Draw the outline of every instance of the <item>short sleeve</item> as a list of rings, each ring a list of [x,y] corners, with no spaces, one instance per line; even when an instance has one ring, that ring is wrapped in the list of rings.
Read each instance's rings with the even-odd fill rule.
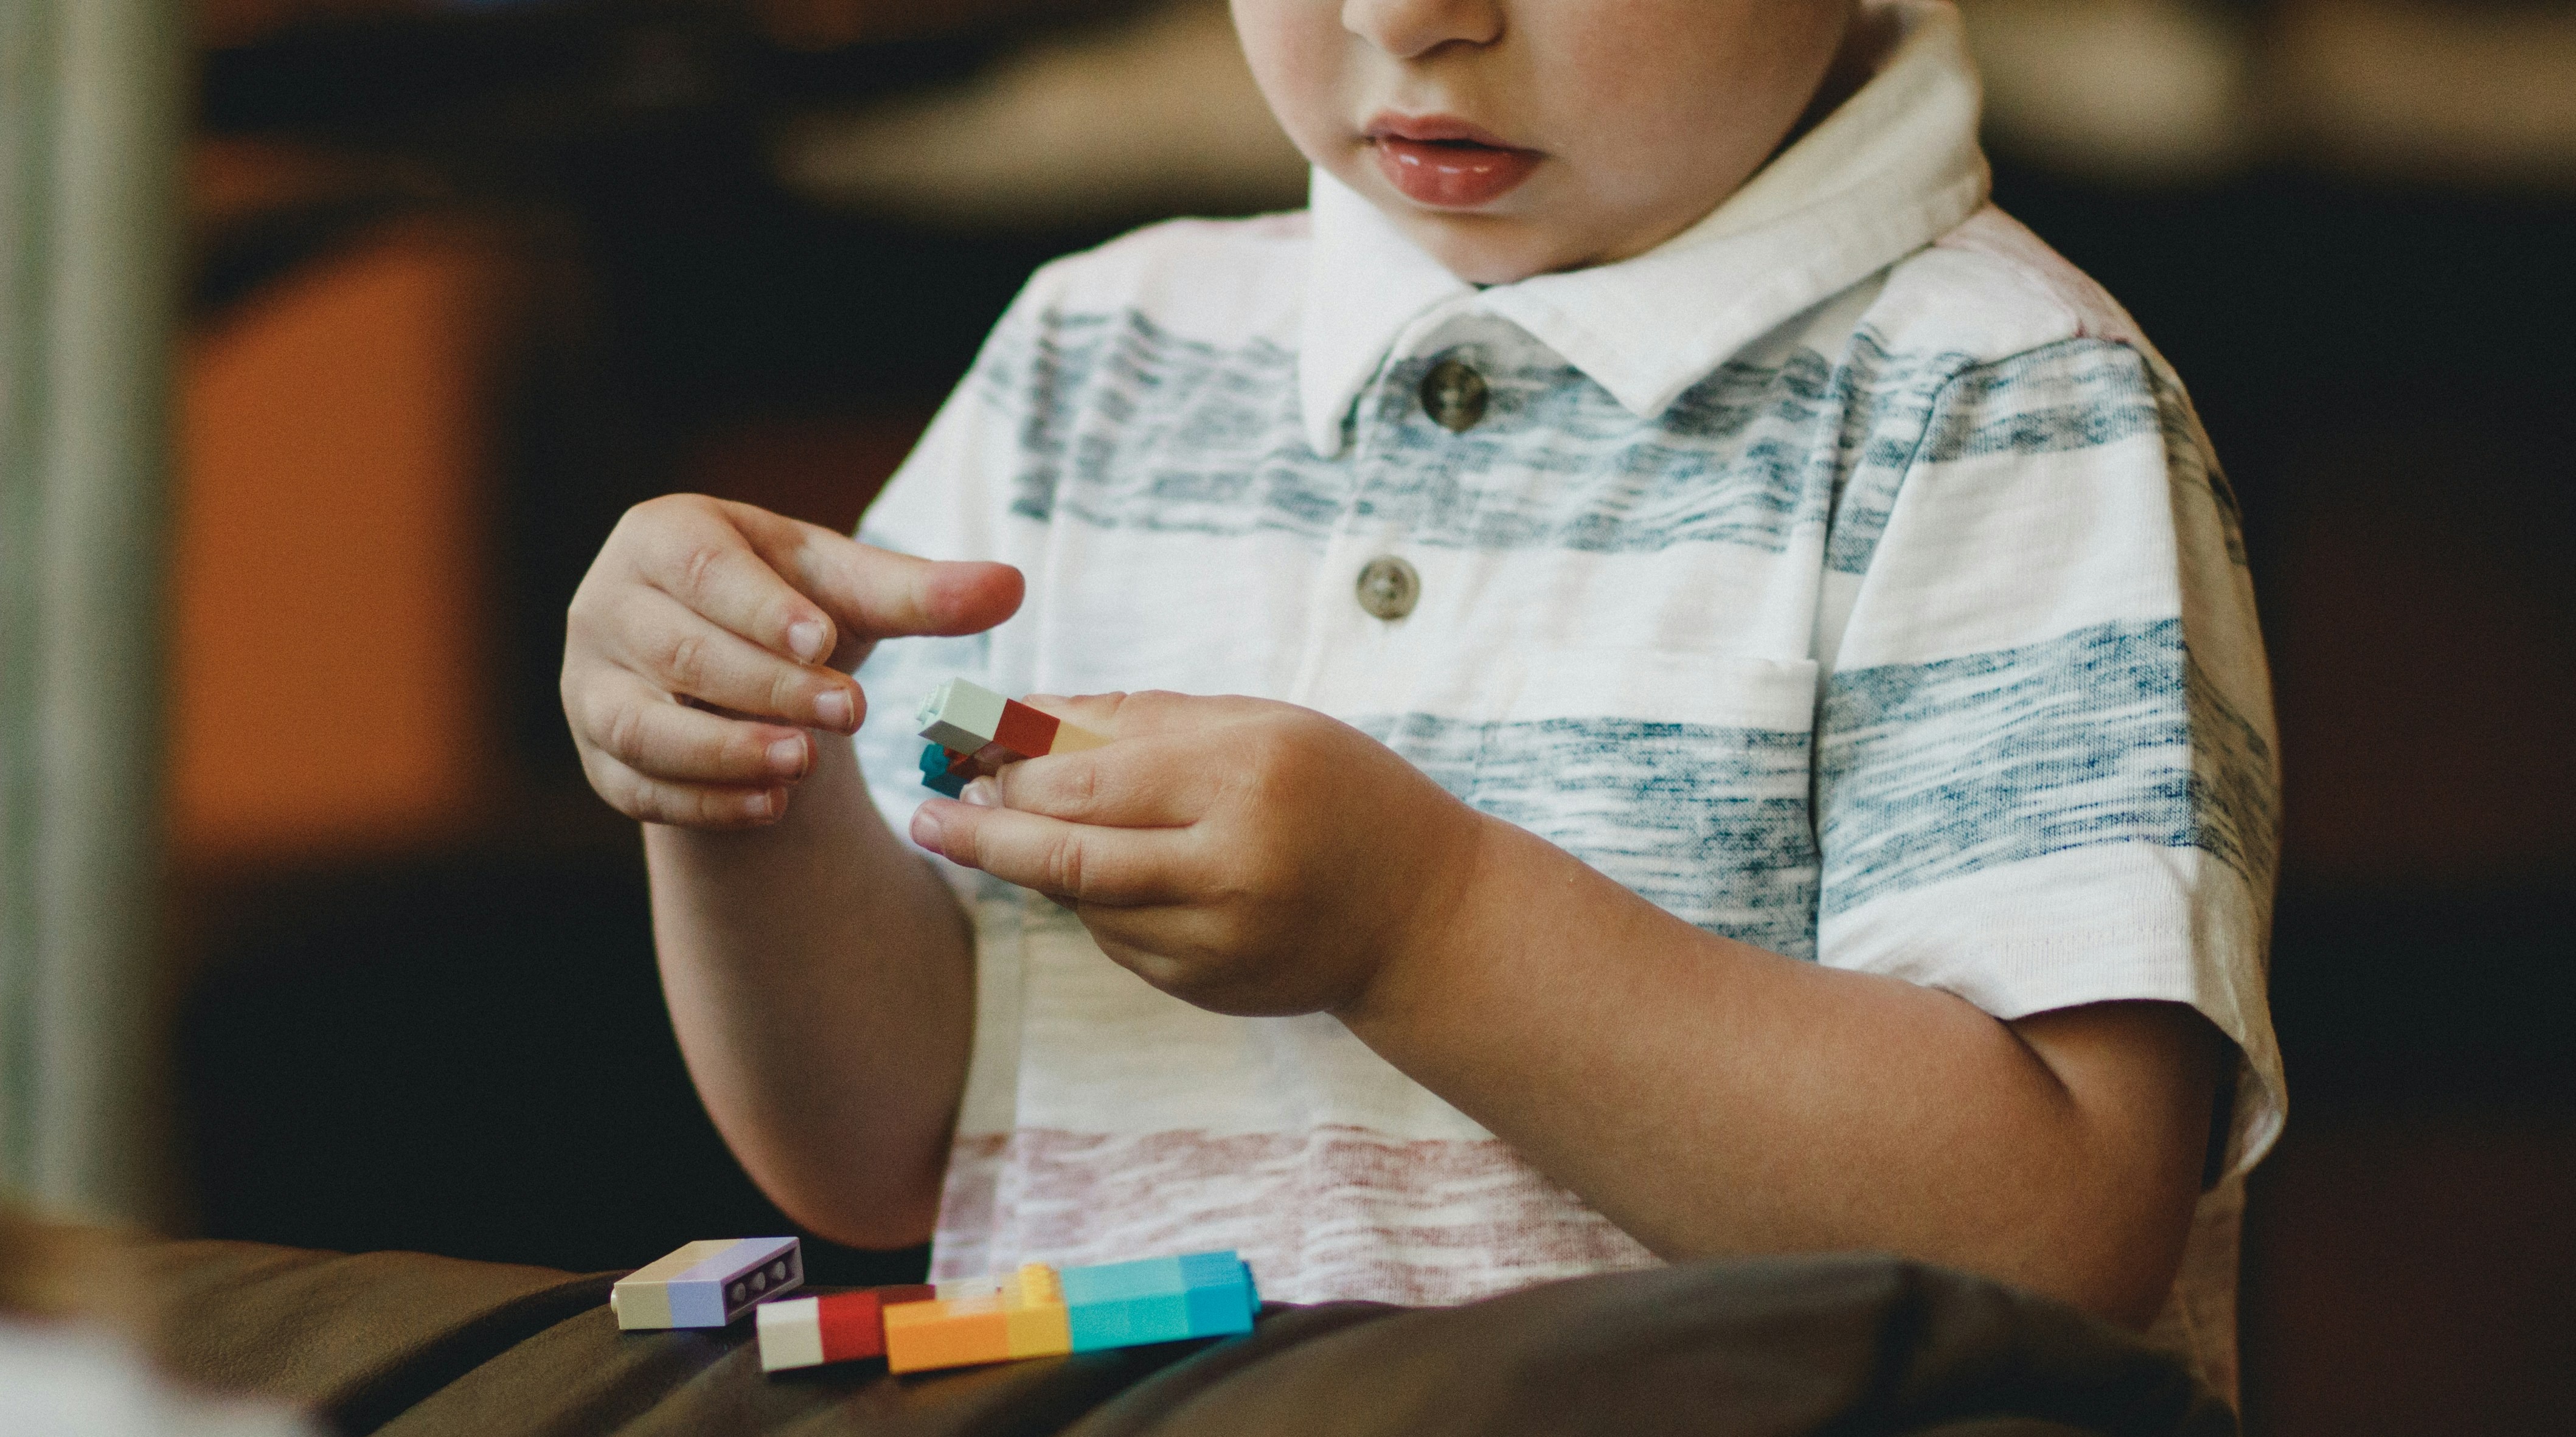
[[[1932,394],[1917,433],[1876,442],[1849,481],[1828,540],[1829,582],[1844,594],[1844,619],[1821,647],[1830,656],[1817,719],[1818,957],[1830,965],[1886,973],[1957,994],[2004,1019],[2105,1000],[2162,1000],[2192,1005],[2235,1042],[2244,1059],[2228,1150],[2231,1167],[2251,1165],[2280,1129],[2285,1093],[2266,1000],[2267,948],[2277,852],[2278,780],[2269,684],[2233,501],[2180,385],[2142,346],[2080,338],[1952,372]]]

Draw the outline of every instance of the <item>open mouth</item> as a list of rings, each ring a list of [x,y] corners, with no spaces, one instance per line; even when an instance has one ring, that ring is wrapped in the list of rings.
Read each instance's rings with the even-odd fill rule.
[[[1435,208],[1470,209],[1486,205],[1515,189],[1529,177],[1543,157],[1539,152],[1511,146],[1476,126],[1450,116],[1412,117],[1380,116],[1365,132],[1381,171],[1391,185],[1414,202]]]

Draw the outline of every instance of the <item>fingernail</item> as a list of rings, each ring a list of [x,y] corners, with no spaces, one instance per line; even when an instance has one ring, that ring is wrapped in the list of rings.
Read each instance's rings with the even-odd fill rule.
[[[826,627],[820,620],[807,620],[792,625],[788,634],[791,651],[804,662],[817,663],[825,656]]]
[[[925,803],[913,816],[910,826],[910,836],[917,845],[935,854],[944,855],[942,824],[930,803]]]
[[[853,707],[851,698],[847,691],[835,689],[825,692],[816,699],[815,708],[818,719],[823,726],[846,731],[853,724]]]
[[[966,784],[960,795],[961,800],[972,805],[989,808],[998,808],[1003,806],[998,783],[990,777],[979,777]]]
[[[804,767],[806,760],[805,741],[799,737],[776,740],[765,751],[770,768],[785,773],[800,773]]]
[[[746,816],[753,818],[764,818],[773,814],[776,795],[769,790],[745,796],[743,803],[743,809]]]

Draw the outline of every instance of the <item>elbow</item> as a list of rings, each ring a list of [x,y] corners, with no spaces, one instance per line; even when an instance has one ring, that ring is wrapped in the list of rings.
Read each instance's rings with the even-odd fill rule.
[[[2194,1195],[2182,1194],[2177,1200],[2141,1203],[2133,1198],[2109,1213],[2098,1205],[2072,1222],[2039,1229],[2044,1239],[2024,1249],[2017,1271],[2006,1274],[2027,1287],[2133,1332],[2143,1332],[2155,1322],[2167,1303],[2180,1268],[2191,1222]]]
[[[831,1193],[787,1184],[762,1181],[758,1185],[793,1223],[818,1237],[846,1247],[882,1251],[917,1247],[930,1241],[936,1226],[937,1204],[935,1190],[922,1194],[853,1194],[846,1191]]]
[[[895,1167],[833,1163],[785,1146],[735,1143],[736,1156],[757,1187],[795,1224],[816,1236],[844,1246],[874,1250],[892,1250],[918,1246],[931,1240],[936,1224],[945,1163],[931,1159]]]
[[[2133,1332],[2145,1332],[2166,1307],[2179,1266],[2178,1252],[2172,1261],[2157,1263],[2126,1262],[2097,1264],[2067,1275],[2062,1290],[2055,1295],[2089,1314]]]

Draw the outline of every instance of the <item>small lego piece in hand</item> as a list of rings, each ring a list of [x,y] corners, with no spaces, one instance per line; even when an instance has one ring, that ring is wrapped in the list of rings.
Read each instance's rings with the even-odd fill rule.
[[[884,1309],[895,1304],[928,1301],[936,1297],[936,1289],[926,1285],[900,1285],[772,1302],[760,1306],[755,1317],[762,1370],[771,1372],[881,1356],[885,1353]]]
[[[1010,700],[963,679],[953,679],[927,697],[915,716],[922,725],[920,732],[944,757],[935,761],[931,750],[921,758],[925,786],[955,798],[971,778],[989,776],[1006,764],[1026,759],[1101,747],[1109,740],[1016,700]]]
[[[623,1330],[724,1327],[756,1304],[801,1285],[803,1277],[799,1239],[787,1237],[692,1242],[620,1280],[611,1289],[609,1306]]]

